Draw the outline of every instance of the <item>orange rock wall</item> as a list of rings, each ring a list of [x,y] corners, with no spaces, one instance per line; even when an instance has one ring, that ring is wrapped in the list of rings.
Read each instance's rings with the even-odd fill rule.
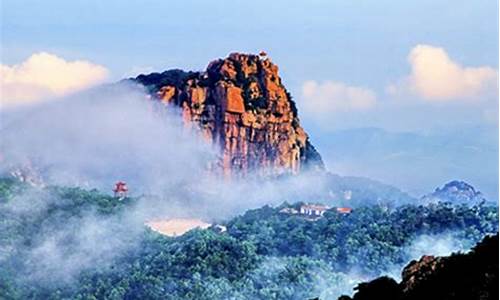
[[[285,172],[298,173],[306,162],[308,137],[300,125],[296,112],[292,108],[293,102],[282,83],[278,73],[278,67],[267,58],[252,55],[233,53],[227,58],[211,62],[206,71],[193,76],[180,86],[167,85],[159,87],[157,97],[163,102],[180,106],[186,126],[194,126],[200,130],[203,137],[221,148],[221,170],[227,176],[238,174],[243,175],[253,170],[261,172],[280,173]]]

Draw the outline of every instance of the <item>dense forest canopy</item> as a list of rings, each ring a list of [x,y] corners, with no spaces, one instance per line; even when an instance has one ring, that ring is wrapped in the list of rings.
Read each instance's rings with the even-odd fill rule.
[[[214,228],[193,230],[179,237],[167,237],[150,230],[131,216],[139,199],[126,197],[122,201],[94,190],[60,187],[33,188],[14,179],[2,178],[0,184],[0,299],[200,299],[303,299],[317,297],[328,299],[350,291],[356,280],[373,278],[398,269],[412,259],[411,247],[422,236],[438,237],[445,235],[463,243],[463,249],[469,248],[485,236],[498,232],[498,207],[481,204],[471,206],[442,203],[422,205],[413,204],[394,207],[375,205],[357,207],[350,214],[342,214],[330,209],[318,220],[280,212],[284,207],[298,207],[302,203],[284,204],[276,207],[264,206],[223,222],[228,231],[221,232]]]

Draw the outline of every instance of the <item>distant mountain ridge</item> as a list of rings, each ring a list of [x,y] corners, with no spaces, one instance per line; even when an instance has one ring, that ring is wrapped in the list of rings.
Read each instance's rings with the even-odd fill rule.
[[[310,133],[322,138],[315,139],[315,146],[322,155],[328,169],[341,174],[349,174],[376,179],[399,187],[415,195],[421,195],[426,194],[435,188],[436,184],[444,183],[452,179],[458,179],[471,183],[482,191],[486,199],[498,199],[498,169],[493,167],[498,164],[498,130],[490,126],[476,127],[472,126],[447,130],[445,129],[428,132],[415,132],[391,131],[380,128],[369,128],[365,127],[330,131],[326,131],[316,128]],[[312,127],[307,124],[310,131]]]

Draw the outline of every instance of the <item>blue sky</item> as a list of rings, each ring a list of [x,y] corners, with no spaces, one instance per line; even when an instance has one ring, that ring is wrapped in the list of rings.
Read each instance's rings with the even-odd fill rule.
[[[430,189],[456,177],[468,179],[494,197],[498,196],[497,185],[490,180],[498,177],[497,156],[466,152],[456,163],[468,166],[449,170],[434,160],[428,165],[419,161],[418,169],[442,170],[433,186],[409,175],[406,181],[394,180],[392,176],[384,176],[384,167],[377,164],[375,172],[365,172],[329,154],[338,132],[358,128],[381,128],[390,134],[410,132],[426,137],[445,136],[461,142],[467,147],[480,142],[460,134],[462,128],[478,131],[493,138],[486,140],[497,154],[498,91],[497,82],[492,90],[489,86],[498,79],[493,73],[498,71],[498,3],[490,0],[358,1],[137,1],[42,1],[2,0],[1,21],[1,64],[9,66],[19,64],[35,53],[46,52],[68,61],[84,60],[107,69],[107,81],[113,81],[142,72],[159,71],[171,68],[202,70],[213,59],[235,51],[246,52],[267,51],[274,62],[278,64],[283,81],[299,104],[302,122],[334,172],[352,175],[366,175],[419,192]],[[456,86],[455,90],[432,94],[434,85],[428,81],[432,68],[418,73],[418,63],[438,60],[442,53],[455,65],[460,66],[457,79],[440,85]],[[314,110],[316,104],[342,107],[329,111],[325,117]],[[484,86],[479,87],[467,85],[467,78],[473,73]],[[420,153],[431,156],[434,148],[423,142]],[[399,172],[416,167],[410,162],[398,164]],[[352,104],[344,105],[343,99],[352,95]],[[412,52],[416,58],[411,64],[409,56]],[[476,165],[484,175],[477,177]],[[383,149],[389,156],[393,148]],[[346,157],[345,153],[337,153],[339,157]],[[341,148],[336,151],[355,151]],[[477,68],[470,73],[467,68]],[[308,81],[310,89],[304,90]]]

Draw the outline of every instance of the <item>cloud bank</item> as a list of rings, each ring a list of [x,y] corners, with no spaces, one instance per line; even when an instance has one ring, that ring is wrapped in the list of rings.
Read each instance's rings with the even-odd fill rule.
[[[311,114],[330,115],[333,113],[341,111],[366,110],[372,108],[377,102],[376,94],[369,89],[361,87],[347,85],[341,82],[331,81],[326,81],[321,83],[311,80],[305,82],[302,87],[302,99],[301,108],[306,113]]]
[[[0,64],[0,97],[2,106],[10,106],[18,104],[24,104],[33,103],[51,97],[64,95],[90,87],[102,82],[108,77],[108,70],[102,66],[86,61],[81,60],[69,61],[52,54],[44,52],[40,52],[32,55],[26,60],[20,64],[11,66]]]
[[[408,59],[411,69],[411,74],[399,84],[395,84],[388,87],[389,93],[408,92],[417,95],[426,101],[441,102],[459,100],[473,100],[485,95],[490,92],[496,91],[498,82],[498,72],[493,68],[488,66],[472,67],[466,67],[451,59],[445,49],[429,45],[417,45],[409,53]]]
[[[143,90],[133,85],[121,84],[107,85],[64,97],[57,101],[48,101],[36,106],[26,106],[19,109],[0,111],[0,174],[7,174],[18,169],[42,181],[47,185],[76,186],[88,189],[96,188],[110,194],[115,181],[122,180],[128,184],[132,196],[156,195],[169,204],[168,208],[149,211],[149,204],[144,215],[159,214],[162,218],[167,213],[177,212],[176,217],[205,217],[209,219],[229,216],[269,203],[278,204],[286,200],[294,200],[325,191],[328,181],[308,174],[278,181],[260,180],[251,175],[243,180],[225,180],[216,175],[218,171],[209,172],[209,166],[220,160],[219,149],[203,140],[198,133],[184,127],[180,112],[175,108],[167,109],[158,102],[149,100]],[[245,202],[241,202],[241,195],[245,195]]]
[[[35,107],[28,107],[10,112],[6,111],[0,115],[3,120],[0,127],[0,150],[6,163],[0,163],[0,170],[23,164],[28,161],[38,167],[44,178],[50,183],[62,185],[96,187],[107,191],[117,179],[125,180],[148,191],[174,184],[176,180],[188,178],[203,171],[206,163],[213,154],[212,149],[192,134],[184,132],[178,112],[161,110],[155,102],[148,100],[141,90],[131,85],[110,85],[64,97],[57,101],[51,101]]]

